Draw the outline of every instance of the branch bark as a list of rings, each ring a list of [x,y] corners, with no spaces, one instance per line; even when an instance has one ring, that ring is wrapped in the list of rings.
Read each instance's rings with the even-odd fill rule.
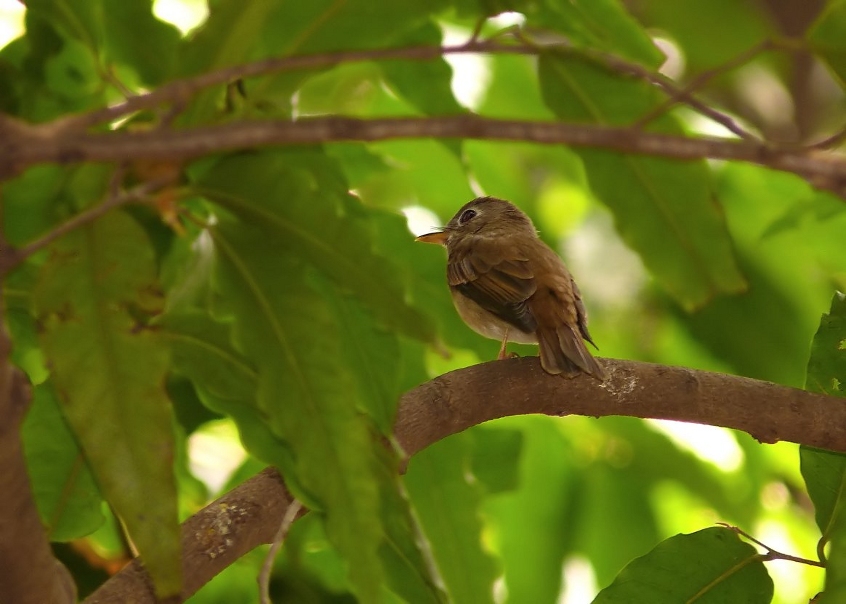
[[[11,344],[4,325],[0,325],[0,469],[0,581],[0,598],[4,602],[14,602],[20,604],[71,604],[77,600],[75,583],[66,568],[54,557],[33,496],[22,445],[20,429],[30,402],[29,382],[9,359]]]
[[[602,360],[610,378],[603,384],[585,375],[570,380],[544,373],[536,356],[481,364],[448,373],[421,385],[405,394],[400,401],[395,430],[398,441],[409,456],[442,438],[495,418],[523,414],[607,416],[613,415],[676,420],[721,426],[746,431],[761,442],[789,441],[846,453],[846,400],[741,377],[631,361]],[[189,596],[236,559],[256,546],[271,542],[292,499],[274,468],[268,468],[188,520],[183,526],[183,559],[186,581],[184,597]],[[154,604],[153,588],[137,560],[102,586],[85,604],[125,601]]]
[[[414,138],[458,138],[501,141],[526,141],[544,144],[561,144],[685,160],[706,158],[744,161],[799,175],[816,187],[843,195],[846,191],[846,159],[826,152],[803,149],[779,149],[754,142],[702,137],[697,138],[646,132],[625,128],[553,122],[494,119],[471,115],[423,118],[398,118],[362,119],[333,116],[286,121],[282,120],[248,121],[185,129],[41,136],[37,127],[19,123],[11,129],[0,147],[0,180],[34,164],[152,160],[179,161],[227,151],[275,145],[299,145],[351,141],[373,141]]]

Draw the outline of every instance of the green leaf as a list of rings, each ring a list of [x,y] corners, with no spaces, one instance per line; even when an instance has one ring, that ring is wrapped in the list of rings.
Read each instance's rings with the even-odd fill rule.
[[[453,73],[449,64],[441,57],[431,61],[385,61],[380,63],[388,84],[419,110],[428,115],[456,114],[466,112],[455,99],[452,92],[451,83]],[[408,46],[421,45],[438,46],[442,44],[442,33],[436,24],[427,21],[417,28],[405,34],[399,42],[398,46]]]
[[[336,337],[339,319],[320,293],[326,285],[319,276],[289,254],[279,238],[270,236],[260,221],[242,221],[222,215],[212,234],[217,253],[216,284],[221,297],[234,312],[232,337],[236,348],[258,368],[257,404],[273,434],[290,446],[291,455],[274,460],[298,495],[310,507],[325,514],[327,535],[349,564],[351,581],[362,600],[376,602],[381,598],[382,570],[376,553],[384,534],[379,519],[378,490],[374,475],[374,447],[379,446],[366,417],[361,415],[355,380]],[[288,200],[295,203],[293,194]]]
[[[819,279],[814,275],[820,269],[812,241],[824,239],[819,232],[805,236],[795,232],[763,235],[774,221],[793,205],[807,203],[813,194],[807,182],[796,176],[749,165],[735,163],[726,165],[717,176],[718,197],[723,200],[729,226],[742,270],[749,283],[748,291],[741,295],[720,297],[696,314],[678,313],[679,319],[687,325],[698,342],[707,346],[713,355],[728,362],[732,370],[741,375],[798,387],[804,383],[808,356],[808,342],[818,326],[821,312],[829,307],[831,284],[827,279]],[[837,224],[830,235],[832,244],[824,253],[832,258],[843,257],[843,237],[835,237]]]
[[[130,68],[140,76],[141,84],[152,85],[160,83],[172,74],[176,48],[181,36],[173,25],[157,20],[152,13],[152,2],[148,0],[124,0],[120,2],[104,2],[97,0],[64,0],[54,1],[36,0],[27,4],[28,11],[52,24],[69,40],[77,42],[95,55],[105,64],[111,67],[113,63]]]
[[[630,604],[634,602],[695,602],[699,604],[723,604],[727,602],[751,604],[769,604],[773,595],[773,584],[755,547],[743,542],[731,529],[715,527],[688,534],[680,534],[665,540],[647,554],[633,561],[623,569],[614,582],[599,593],[592,604]]]
[[[846,505],[846,455],[802,446],[800,450],[801,471],[815,508],[815,518],[821,532],[819,552],[827,542],[831,543],[827,567],[825,597],[822,602],[839,602],[846,593]],[[812,344],[806,379],[806,390],[837,396],[844,396],[846,380],[846,296],[837,292],[832,299],[830,312],[823,316]]]
[[[823,58],[839,78],[841,86],[846,85],[846,42],[842,33],[846,30],[846,0],[830,0],[825,7],[815,22],[808,30],[806,37],[815,53]]]
[[[482,490],[468,480],[468,440],[466,434],[459,434],[440,441],[420,452],[411,461],[405,479],[413,504],[430,544],[450,596],[450,601],[459,604],[467,602],[493,602],[493,583],[499,573],[497,565],[491,555],[483,549],[481,537],[482,526],[479,510],[482,498]]]
[[[177,49],[181,39],[180,31],[174,26],[159,20],[152,13],[153,3],[149,0],[123,0],[119,2],[110,2],[106,4],[107,9],[103,13],[102,27],[108,58],[122,63],[133,70],[139,75],[140,83],[147,86],[159,85],[171,77],[175,71]]]
[[[392,435],[395,413],[400,394],[399,382],[401,361],[398,338],[395,333],[378,324],[377,318],[353,296],[338,292],[335,288],[324,287],[320,293],[329,304],[338,321],[342,351],[347,366],[355,373],[358,390],[357,399],[361,402],[362,410],[374,419],[382,434],[388,436]]]
[[[519,482],[520,463],[524,442],[524,433],[518,430],[480,425],[469,432],[473,442],[472,461],[472,473],[484,486],[488,494],[494,494],[509,491],[515,489]]]
[[[562,568],[566,554],[572,549],[572,535],[577,529],[572,519],[577,473],[570,443],[555,421],[539,416],[521,416],[498,421],[497,425],[519,430],[523,433],[522,455],[517,459],[520,482],[517,489],[488,499],[485,505],[486,516],[490,517],[494,546],[502,561],[508,604],[530,602],[541,604],[552,604],[558,601],[562,587]]]
[[[575,0],[568,2],[559,2],[555,0],[546,0],[542,2],[514,1],[515,9],[526,13],[529,23],[552,28],[556,31],[565,34],[574,46],[610,52],[656,69],[663,61],[663,55],[654,44],[645,29],[627,13],[622,4],[616,0]]]
[[[822,534],[821,538],[824,543],[829,541],[840,525],[844,524],[843,512],[846,501],[846,456],[836,453],[802,446],[800,450],[801,471],[810,497],[814,504],[816,522]]]
[[[39,511],[50,540],[58,542],[80,538],[93,532],[104,522],[101,496],[90,467],[65,420],[50,384],[41,384],[33,389],[33,403],[24,422],[22,435],[28,470]]]
[[[638,5],[637,13],[641,20],[652,29],[660,31],[680,46],[683,51],[688,74],[693,75],[705,69],[712,69],[728,62],[759,43],[784,33],[779,24],[767,7],[756,3],[738,2],[734,0],[710,0],[704,3],[697,0],[652,0]],[[715,44],[714,31],[720,31],[719,42]]]
[[[41,235],[58,221],[57,200],[68,184],[68,169],[52,165],[42,165],[30,168],[18,177],[5,183],[3,202],[4,207],[3,228],[5,236],[10,244],[20,246]]]
[[[633,156],[594,150],[579,150],[592,188],[596,194],[614,213],[618,230],[625,241],[640,254],[645,264],[679,302],[689,310],[703,305],[718,294],[744,290],[745,282],[736,265],[731,243],[720,207],[715,203],[708,168],[704,161],[679,161]],[[547,104],[561,118],[573,121],[612,125],[628,125],[653,108],[657,102],[654,90],[644,83],[620,77],[583,60],[541,56],[539,68],[542,88]],[[682,133],[671,117],[664,116],[654,122],[662,132]]]
[[[235,421],[245,448],[253,455],[267,463],[281,464],[280,460],[290,455],[290,450],[284,441],[273,433],[268,423],[268,416],[257,405],[258,373],[254,365],[232,346],[230,339],[230,326],[214,320],[208,315],[197,310],[186,312],[173,312],[165,314],[158,323],[161,328],[162,335],[170,345],[173,357],[173,369],[193,381],[200,400],[212,411],[230,416]]]
[[[221,160],[199,182],[203,192],[217,204],[255,224],[262,230],[257,236],[272,240],[287,254],[310,264],[329,276],[342,288],[353,293],[372,310],[381,321],[410,335],[426,340],[431,339],[433,328],[422,313],[408,304],[395,265],[373,250],[373,221],[367,210],[349,194],[342,175],[332,160],[317,150],[297,150],[238,155]]]
[[[408,495],[403,487],[395,460],[386,459],[381,465],[384,473],[380,479],[382,504],[382,514],[386,535],[379,552],[391,589],[405,601],[423,604],[428,603],[445,603],[450,601],[443,587],[443,581],[427,547],[421,545],[425,537],[416,517],[412,513]],[[385,451],[381,454],[386,457],[389,453]]]
[[[823,315],[812,344],[806,379],[805,389],[814,392],[836,396],[846,396],[846,295],[838,292],[833,296],[829,313]]]
[[[173,469],[174,450],[171,407],[162,387],[169,360],[167,350],[157,333],[144,323],[145,318],[160,309],[161,302],[156,292],[154,254],[144,232],[127,214],[115,211],[66,235],[53,246],[52,255],[44,267],[32,298],[43,328],[42,341],[62,408],[104,495],[123,520],[161,595],[175,594],[182,587],[176,493]]]

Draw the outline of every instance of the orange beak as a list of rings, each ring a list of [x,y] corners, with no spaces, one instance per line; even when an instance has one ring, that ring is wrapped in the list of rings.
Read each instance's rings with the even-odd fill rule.
[[[445,245],[448,235],[446,232],[440,231],[422,235],[416,238],[415,241],[427,243]]]

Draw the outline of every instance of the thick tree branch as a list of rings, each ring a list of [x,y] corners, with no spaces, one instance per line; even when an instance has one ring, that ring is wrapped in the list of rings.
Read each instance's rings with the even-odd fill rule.
[[[791,441],[846,453],[846,401],[747,378],[630,361],[602,360],[610,376],[603,384],[585,375],[570,380],[544,373],[535,356],[481,364],[445,374],[406,393],[401,399],[395,430],[400,444],[410,456],[440,439],[486,421],[512,415],[539,413],[556,416],[577,414],[596,417],[611,415],[667,419],[723,426],[745,431],[762,442]],[[186,582],[184,597],[190,595],[237,558],[258,545],[271,542],[292,499],[275,470],[267,469],[189,519],[183,526],[183,554]],[[144,604],[154,604],[153,588],[137,560],[101,587],[85,604],[128,600]]]
[[[277,120],[240,122],[188,129],[101,133],[63,136],[41,136],[38,127],[17,123],[0,146],[0,179],[4,168],[18,170],[43,162],[62,163],[131,161],[141,159],[175,161],[226,151],[274,145],[296,145],[348,141],[375,141],[406,138],[464,138],[500,141],[528,141],[543,144],[562,144],[685,160],[706,158],[745,161],[800,175],[816,187],[842,194],[846,191],[846,159],[825,152],[800,149],[777,149],[754,142],[701,137],[696,138],[638,131],[631,129],[566,123],[493,119],[472,115],[426,118],[402,118],[362,119],[332,116],[291,121]]]
[[[182,524],[182,553],[184,584],[180,601],[188,598],[212,578],[257,546],[271,541],[293,499],[284,486],[276,469],[268,468],[232,491],[204,508]],[[158,604],[154,587],[140,560],[136,559],[85,600],[85,604],[111,604],[117,602],[132,602],[136,604]]]
[[[30,402],[29,384],[22,372],[13,366],[9,358],[11,343],[4,325],[0,325],[0,469],[0,581],[0,601],[22,604],[70,604],[76,601],[76,589],[73,579],[63,565],[54,557],[33,496],[21,439],[21,426]]]

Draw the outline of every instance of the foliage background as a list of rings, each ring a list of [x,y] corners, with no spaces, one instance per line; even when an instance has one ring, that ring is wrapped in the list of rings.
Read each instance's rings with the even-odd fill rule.
[[[271,586],[276,602],[436,600],[444,597],[425,561],[431,554],[453,602],[588,602],[630,562],[669,537],[710,527],[715,521],[734,523],[776,549],[812,559],[820,536],[794,445],[761,446],[745,434],[625,418],[510,417],[452,437],[415,456],[402,479],[394,479],[397,460],[378,445],[378,434],[389,431],[398,394],[430,377],[493,357],[498,345],[472,334],[454,314],[443,280],[443,252],[414,244],[402,213],[417,233],[444,222],[464,202],[481,193],[507,198],[531,214],[543,238],[561,252],[581,286],[602,355],[731,373],[802,387],[813,335],[836,290],[846,288],[846,217],[842,200],[794,176],[734,162],[677,162],[525,144],[478,141],[405,140],[249,151],[210,157],[182,166],[177,221],[169,199],[112,212],[31,259],[5,282],[7,321],[15,342],[15,360],[35,383],[35,402],[24,429],[27,457],[42,518],[85,594],[130,552],[111,510],[117,510],[161,585],[172,586],[176,509],[183,518],[268,463],[278,464],[296,495],[315,511],[293,525]],[[686,82],[711,73],[700,94],[770,141],[805,145],[842,126],[846,4],[644,0],[617,2],[234,2],[177,2],[28,1],[23,32],[0,51],[0,110],[36,123],[91,109],[170,80],[268,56],[467,40],[480,18],[515,11],[484,23],[483,37],[514,24],[565,36],[578,49],[611,53]],[[179,127],[261,117],[435,115],[473,111],[486,116],[627,125],[659,106],[663,97],[644,82],[603,69],[576,53],[561,57],[465,56],[426,62],[346,62],[322,71],[283,73],[200,94],[175,117]],[[3,185],[4,233],[10,245],[23,245],[107,196],[114,165],[36,166]],[[263,555],[254,551],[211,582],[190,602],[257,601],[254,580]],[[775,602],[805,602],[822,588],[823,570],[781,561],[766,567],[775,582]],[[725,134],[686,107],[675,106],[649,126],[657,131]],[[768,38],[784,43],[725,73],[719,67]],[[161,115],[145,111],[115,128],[155,129]],[[163,167],[132,165],[125,181],[139,182]],[[416,546],[421,529],[432,551]]]

